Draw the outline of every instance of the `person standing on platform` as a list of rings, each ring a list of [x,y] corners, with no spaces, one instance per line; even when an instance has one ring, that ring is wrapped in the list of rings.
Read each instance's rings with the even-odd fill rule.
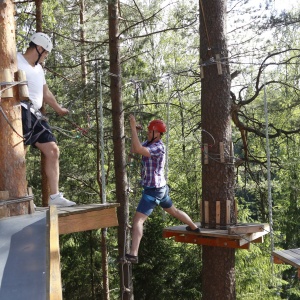
[[[26,75],[26,79],[28,83],[29,96],[28,100],[21,101],[22,113],[22,121],[24,140],[25,145],[30,145],[40,150],[45,155],[45,170],[50,190],[50,194],[49,205],[64,206],[71,206],[76,205],[76,203],[66,199],[59,190],[59,149],[56,143],[56,140],[46,119],[40,111],[43,101],[51,107],[61,116],[67,115],[69,111],[58,104],[55,97],[49,89],[46,83],[44,71],[41,65],[45,60],[52,49],[53,45],[49,36],[41,32],[37,32],[31,36],[29,46],[24,54],[17,52],[18,69],[24,71]]]
[[[142,154],[142,169],[141,178],[143,189],[142,196],[138,205],[133,219],[132,234],[132,241],[130,253],[125,254],[125,259],[132,263],[138,263],[138,253],[139,247],[143,234],[143,227],[144,223],[150,215],[155,207],[159,205],[169,214],[187,225],[186,230],[191,231],[196,233],[200,232],[200,228],[196,225],[186,213],[176,208],[173,203],[169,195],[169,189],[164,175],[165,157],[165,146],[161,140],[162,134],[168,130],[165,124],[162,120],[153,120],[148,124],[147,141],[140,143],[138,136],[136,121],[134,115],[129,116],[131,131],[131,149],[132,153]]]

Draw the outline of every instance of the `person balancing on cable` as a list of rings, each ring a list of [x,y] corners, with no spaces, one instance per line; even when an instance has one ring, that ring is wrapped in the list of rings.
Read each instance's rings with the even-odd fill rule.
[[[45,155],[45,170],[50,190],[50,194],[49,205],[64,206],[71,206],[77,204],[67,199],[59,191],[59,149],[56,143],[56,140],[45,117],[41,114],[40,109],[42,107],[43,101],[50,106],[61,116],[68,114],[68,110],[57,103],[56,99],[46,84],[44,71],[41,65],[51,51],[53,46],[50,37],[42,32],[37,32],[31,36],[29,46],[24,54],[17,53],[18,69],[25,72],[28,84],[29,96],[29,100],[21,101],[22,111],[22,121],[24,140],[24,145],[31,145],[39,149]]]
[[[133,219],[132,234],[132,241],[130,253],[125,254],[125,259],[132,263],[138,263],[138,252],[140,243],[143,233],[143,225],[152,212],[155,207],[159,205],[168,213],[187,225],[186,230],[196,232],[196,233],[201,231],[186,213],[178,209],[174,206],[169,194],[169,189],[164,175],[165,157],[165,146],[161,140],[162,134],[168,130],[165,124],[162,120],[153,120],[148,124],[147,140],[141,144],[138,137],[137,130],[139,127],[136,123],[135,117],[130,114],[131,140],[131,152],[143,155],[142,156],[142,165],[141,180],[143,188],[142,196],[138,205]]]

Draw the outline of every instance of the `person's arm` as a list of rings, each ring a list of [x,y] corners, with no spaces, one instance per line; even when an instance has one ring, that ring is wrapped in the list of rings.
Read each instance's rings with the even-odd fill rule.
[[[67,115],[69,113],[68,109],[64,108],[63,107],[59,105],[51,91],[49,89],[46,83],[43,87],[43,98],[44,102],[54,109],[54,111],[58,113],[61,116]]]
[[[135,117],[132,115],[130,115],[129,120],[130,118],[131,136],[131,152],[134,153],[140,154],[147,157],[150,157],[151,155],[147,147],[142,146],[142,145],[139,140],[137,132],[136,123]]]

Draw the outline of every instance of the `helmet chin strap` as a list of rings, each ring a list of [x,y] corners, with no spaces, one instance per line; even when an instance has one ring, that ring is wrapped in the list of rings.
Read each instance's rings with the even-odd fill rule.
[[[38,50],[37,45],[35,45],[35,48],[38,54],[38,58],[36,62],[35,61],[35,65],[37,65],[42,55],[45,51],[45,49],[40,53]]]
[[[151,140],[147,142],[147,145],[151,144],[157,137],[154,137],[154,129],[153,131],[153,135]]]

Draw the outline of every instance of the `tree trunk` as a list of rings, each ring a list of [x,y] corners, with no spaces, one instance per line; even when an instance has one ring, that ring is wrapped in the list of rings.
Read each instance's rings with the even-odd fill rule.
[[[225,35],[226,31],[226,0],[200,0],[200,57],[205,63],[202,81],[201,99],[202,121],[202,142],[204,147],[202,175],[202,226],[209,228],[225,228],[236,222],[234,199],[234,167],[232,161],[231,139],[230,88],[231,81],[229,68],[227,59],[228,55]],[[213,300],[235,299],[235,249],[203,246],[203,300]],[[216,59],[219,54],[222,62],[221,70],[218,70]],[[224,151],[221,150],[224,145]],[[220,209],[218,214],[218,206]]]
[[[42,184],[41,182],[42,190],[42,204],[43,208],[48,206],[50,192],[47,177],[46,175],[45,164],[46,159],[44,154],[42,152],[41,154],[41,174]],[[35,0],[36,12],[36,32],[42,32],[43,30],[43,21],[42,4],[42,0]],[[41,110],[43,114],[47,114],[46,113],[45,103],[43,103]]]
[[[0,146],[0,171],[0,191],[8,191],[11,198],[12,197],[23,197],[27,195],[26,169],[24,148],[22,135],[21,108],[16,96],[18,87],[13,88],[14,92],[11,96],[5,96],[6,92],[2,93],[0,120],[0,137],[1,141]],[[0,73],[0,82],[14,81],[14,74],[17,70],[16,50],[15,31],[14,8],[13,2],[8,0],[4,2],[0,2]],[[10,79],[4,76],[4,70],[7,69],[8,76]],[[4,89],[6,86],[1,85],[0,90]],[[9,119],[5,120],[5,115]],[[15,133],[11,127],[11,126],[15,129]]]
[[[87,70],[86,61],[85,44],[85,40],[86,36],[85,31],[85,0],[81,0],[80,3],[80,33],[81,53],[81,76],[83,88],[87,85]],[[85,91],[84,94],[85,96]]]
[[[109,44],[110,66],[110,86],[112,106],[113,135],[114,153],[114,162],[116,186],[116,192],[117,202],[121,204],[117,212],[119,224],[118,233],[118,252],[120,258],[124,258],[125,253],[128,249],[127,227],[129,211],[128,205],[126,165],[125,152],[124,118],[121,94],[121,75],[119,45],[118,18],[119,16],[117,0],[109,0],[108,5],[109,31]],[[121,299],[131,299],[132,295],[132,289],[130,277],[130,268],[128,264],[120,264],[119,272],[120,274]],[[129,288],[131,292],[125,290]]]

